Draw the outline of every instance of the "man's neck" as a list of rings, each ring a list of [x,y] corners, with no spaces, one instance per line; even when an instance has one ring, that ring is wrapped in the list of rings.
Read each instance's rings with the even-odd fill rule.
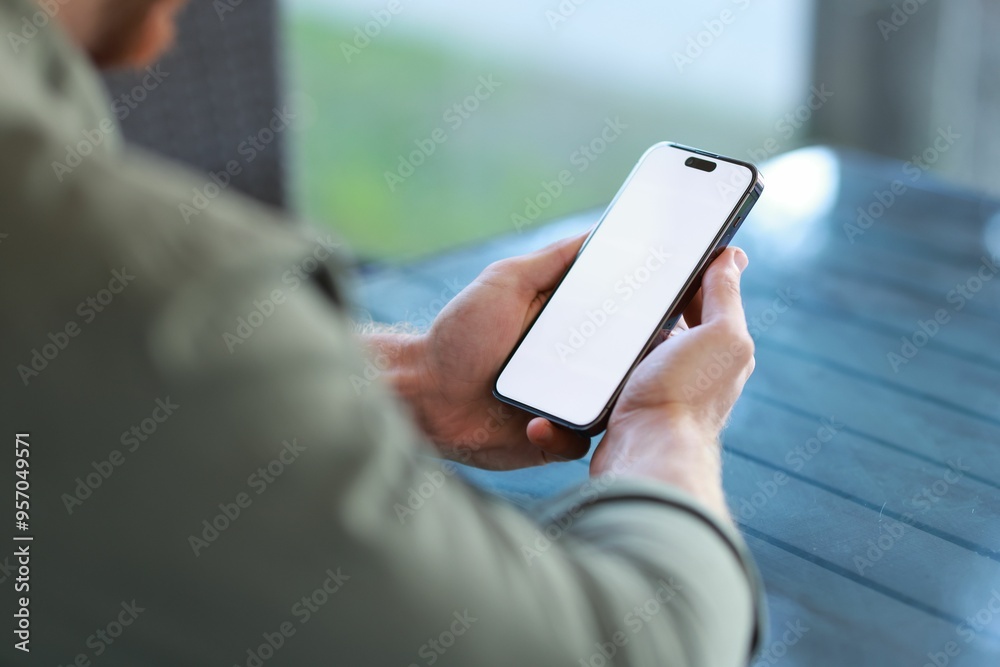
[[[82,50],[92,52],[101,38],[103,27],[101,23],[104,12],[102,11],[104,0],[70,0],[63,4],[59,4],[54,18],[58,21],[74,43]]]

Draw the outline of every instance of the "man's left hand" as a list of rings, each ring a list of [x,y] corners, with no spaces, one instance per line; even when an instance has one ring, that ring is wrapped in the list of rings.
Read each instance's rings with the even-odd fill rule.
[[[414,411],[419,425],[446,458],[486,469],[507,470],[581,458],[588,452],[590,440],[497,400],[492,393],[493,384],[504,361],[536,316],[575,257],[585,238],[585,234],[557,242],[537,252],[497,262],[487,267],[475,281],[452,300],[438,316],[427,334],[408,336],[375,333],[366,340],[377,351],[384,351],[391,362],[387,373],[396,390]]]

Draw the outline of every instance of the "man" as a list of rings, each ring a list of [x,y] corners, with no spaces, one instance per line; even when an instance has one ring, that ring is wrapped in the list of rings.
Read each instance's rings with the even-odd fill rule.
[[[371,334],[364,342],[386,370],[381,381],[363,387],[366,362],[343,306],[339,259],[244,198],[226,192],[188,225],[177,208],[200,183],[197,176],[121,147],[102,131],[111,117],[90,65],[142,65],[168,45],[179,3],[173,0],[71,0],[56,7],[54,22],[0,54],[0,303],[4,316],[2,420],[12,469],[29,497],[16,532],[22,537],[3,564],[4,585],[14,588],[15,630],[4,664],[125,665],[707,665],[743,665],[759,640],[761,596],[746,549],[728,517],[720,483],[719,433],[754,363],[739,296],[739,276],[748,261],[742,251],[728,250],[710,267],[684,330],[656,349],[633,374],[591,463],[592,482],[549,502],[532,518],[470,490],[435,454],[496,470],[582,457],[588,441],[496,403],[488,388],[500,364],[573,258],[582,236],[491,266],[447,307],[426,335]],[[1,33],[18,35],[39,6],[28,0],[0,0]],[[701,370],[720,358],[726,360],[712,385],[691,391]]]

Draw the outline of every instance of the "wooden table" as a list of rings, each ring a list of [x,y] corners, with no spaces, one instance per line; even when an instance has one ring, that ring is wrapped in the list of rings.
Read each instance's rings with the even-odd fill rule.
[[[771,632],[756,665],[1000,666],[1000,229],[1000,203],[943,184],[916,165],[902,165],[859,154],[814,147],[791,153],[763,166],[766,194],[736,239],[752,258],[743,284],[747,314],[757,346],[757,368],[724,435],[726,488],[732,510],[757,560],[768,590]],[[402,266],[368,267],[361,282],[360,303],[376,320],[428,322],[447,300],[494,260],[528,251],[589,226],[602,212],[594,211]],[[586,480],[587,461],[509,473],[465,472],[472,482],[523,506]]]

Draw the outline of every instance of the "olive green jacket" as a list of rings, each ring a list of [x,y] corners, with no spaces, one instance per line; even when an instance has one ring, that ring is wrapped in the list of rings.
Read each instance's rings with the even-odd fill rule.
[[[344,309],[342,262],[331,238],[281,221],[276,214],[200,176],[122,146],[114,114],[89,64],[53,22],[32,32],[38,6],[23,0],[0,0],[0,293],[4,496],[10,500],[19,470],[30,486],[27,531],[9,530],[34,541],[4,541],[0,567],[5,610],[27,598],[30,654],[19,650],[8,612],[2,663],[12,665],[468,665],[697,665],[721,667],[746,663],[759,637],[762,598],[747,550],[737,533],[678,490],[657,483],[610,478],[595,480],[546,504],[533,517],[475,491],[440,461],[382,383],[362,384],[366,363]],[[29,468],[15,468],[15,451],[28,451]],[[18,560],[27,560],[29,575],[19,583]]]

